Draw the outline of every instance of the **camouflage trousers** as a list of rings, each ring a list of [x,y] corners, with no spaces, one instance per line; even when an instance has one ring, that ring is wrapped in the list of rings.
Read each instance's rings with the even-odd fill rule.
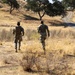
[[[42,44],[43,50],[45,50],[45,43],[46,37],[46,33],[41,33],[40,40]]]
[[[46,40],[46,33],[41,33],[40,40],[42,42]]]
[[[19,35],[15,36],[15,42],[14,40],[15,43],[23,41],[22,40],[22,35]]]
[[[20,49],[22,38],[21,34],[20,36],[15,36],[15,42],[14,40],[15,43],[15,47],[17,53],[17,45],[19,45],[19,49],[18,47],[19,51]],[[18,43],[20,44],[17,44]]]

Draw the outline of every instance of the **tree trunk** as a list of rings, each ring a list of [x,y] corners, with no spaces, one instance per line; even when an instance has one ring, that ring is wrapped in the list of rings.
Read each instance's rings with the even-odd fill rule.
[[[45,14],[45,12],[42,13],[42,16],[40,12],[38,12],[38,14],[40,18],[41,21],[44,16]]]

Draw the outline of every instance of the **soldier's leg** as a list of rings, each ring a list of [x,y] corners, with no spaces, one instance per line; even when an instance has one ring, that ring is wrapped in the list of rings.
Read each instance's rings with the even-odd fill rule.
[[[19,50],[20,50],[22,38],[22,36],[20,36],[19,39]]]
[[[17,53],[17,39],[15,39],[15,47]]]
[[[21,46],[21,41],[19,41],[19,51]]]
[[[41,37],[41,41],[44,52],[44,55],[46,53],[45,50],[45,41],[44,37]]]
[[[17,43],[15,43],[15,48],[17,53]]]
[[[43,40],[42,43],[43,48],[44,52],[45,55],[45,40]]]

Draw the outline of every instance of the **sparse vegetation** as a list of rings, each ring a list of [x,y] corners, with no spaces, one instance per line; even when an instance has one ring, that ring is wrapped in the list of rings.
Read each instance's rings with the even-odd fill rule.
[[[42,53],[34,52],[36,53],[30,52],[29,53],[27,52],[26,54],[23,58],[21,65],[23,66],[24,71],[31,72],[32,73],[36,73],[36,72],[40,74],[39,75],[41,74],[39,73],[43,74],[45,73],[45,75],[47,74],[48,75],[61,75],[59,74],[64,75],[66,75],[71,74],[69,75],[75,74],[74,71],[74,70],[71,65],[71,63],[69,64],[67,64],[68,62],[67,58],[68,60],[69,56],[65,54],[64,54],[62,50],[58,51],[59,50],[55,51],[55,50],[50,52],[49,51],[47,55],[43,55]],[[64,62],[62,61],[67,60]],[[69,62],[71,62],[70,60]]]
[[[28,40],[34,40],[37,39],[35,40],[39,39],[39,35],[36,30],[27,29],[26,32],[27,41]]]
[[[62,38],[67,38],[74,39],[75,37],[75,33],[74,35],[75,31],[75,30],[71,28],[65,28],[67,29],[63,28],[62,29],[61,28],[57,29],[50,29],[50,34],[51,34],[50,38],[55,38],[53,39],[58,38],[58,39],[60,38],[64,39]],[[26,32],[26,36],[28,40],[36,40],[34,39],[38,40],[40,35],[37,33],[37,30],[27,29]]]
[[[59,17],[60,16],[52,17],[48,17],[46,14],[43,19],[45,23],[49,26],[50,33],[51,33],[49,38],[46,41],[46,55],[44,55],[44,50],[43,52],[42,46],[40,42],[39,34],[37,32],[38,24],[39,26],[40,22],[37,18],[35,21],[35,19],[34,17],[36,17],[38,17],[37,14],[32,13],[34,12],[22,12],[24,13],[22,14],[19,12],[13,11],[13,15],[9,14],[8,7],[7,5],[1,5],[4,7],[0,8],[0,40],[0,73],[3,75],[19,75],[17,74],[24,75],[74,75],[75,73],[75,41],[75,29],[72,27],[68,27],[64,28],[61,24],[60,22],[62,22]],[[21,51],[18,51],[18,53],[15,53],[14,44],[14,37],[12,33],[13,28],[16,26],[17,21],[18,21],[21,20],[21,24],[25,29],[25,36],[23,38],[22,44]],[[27,18],[31,18],[29,19],[25,19],[25,17],[23,17],[25,14],[26,13],[26,16]],[[32,17],[31,17],[28,15],[35,16],[33,17]],[[58,24],[59,23],[59,26],[57,26]],[[33,21],[32,18],[34,19]]]
[[[13,41],[14,37],[13,36],[11,28],[10,31],[8,31],[4,29],[1,31],[0,32],[0,41]]]

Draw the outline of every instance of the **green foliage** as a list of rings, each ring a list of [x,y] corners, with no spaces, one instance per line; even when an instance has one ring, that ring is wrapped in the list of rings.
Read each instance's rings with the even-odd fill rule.
[[[18,4],[17,0],[7,0],[9,5],[10,5],[10,15],[11,13],[14,9],[14,8],[18,9],[19,8],[19,4]]]
[[[40,0],[35,1],[37,0],[27,0],[27,5],[25,7],[29,10],[31,10],[35,12],[43,11],[46,6],[47,5]]]
[[[27,5],[25,7],[28,9],[26,10],[30,10],[38,13],[40,17],[40,21],[42,17],[46,14],[50,16],[52,16],[61,15],[65,13],[64,8],[64,7],[61,2],[57,0],[52,0],[54,1],[53,5],[51,2],[50,4],[48,0],[36,0],[38,1],[34,0],[27,0]],[[40,15],[40,13],[41,12],[44,14]]]
[[[2,0],[3,3],[8,3],[8,1],[6,0]]]
[[[72,9],[74,9],[75,7],[75,0],[63,0],[62,2],[66,9],[69,7]]]
[[[61,2],[60,2],[56,0],[53,4],[49,3],[47,6],[46,14],[50,16],[62,15],[62,14],[66,13],[64,9],[64,7]]]
[[[27,5],[24,7],[28,9],[26,10],[30,10],[35,12],[39,14],[40,20],[45,14],[45,10],[48,3],[49,3],[48,0],[27,0]],[[42,16],[41,14],[42,11]]]
[[[19,8],[19,4],[18,4],[17,0],[7,0],[10,6],[17,9]]]

